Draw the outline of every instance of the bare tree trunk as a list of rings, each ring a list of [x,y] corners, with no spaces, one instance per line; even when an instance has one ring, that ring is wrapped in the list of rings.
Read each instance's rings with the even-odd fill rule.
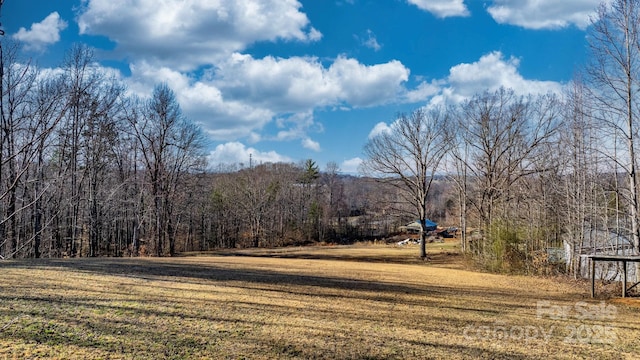
[[[431,111],[417,110],[408,116],[402,115],[391,126],[389,132],[384,132],[370,139],[364,150],[367,158],[363,163],[363,168],[366,173],[370,174],[402,191],[403,195],[413,209],[413,214],[418,216],[422,228],[420,246],[420,256],[423,260],[427,257],[426,248],[426,218],[427,200],[435,174],[439,169],[442,160],[449,150],[451,145],[449,127],[449,114],[442,109],[436,109]]]
[[[157,85],[152,96],[144,105],[140,117],[132,115],[129,120],[138,149],[144,165],[151,198],[152,196],[155,227],[155,251],[158,256],[164,255],[165,242],[168,238],[170,255],[175,254],[175,235],[174,231],[175,219],[174,209],[178,187],[184,180],[183,176],[188,172],[197,169],[202,164],[203,154],[201,150],[203,146],[202,134],[199,128],[183,117],[181,110],[173,92],[166,84]]]

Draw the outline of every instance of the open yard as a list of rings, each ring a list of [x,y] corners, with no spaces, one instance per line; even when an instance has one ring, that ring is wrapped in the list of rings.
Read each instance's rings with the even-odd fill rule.
[[[446,245],[434,244],[429,248],[438,250],[429,264],[417,260],[417,247],[401,248],[385,245],[341,247],[322,247],[224,252],[215,255],[172,258],[113,258],[5,261],[0,263],[0,358],[123,359],[195,358],[234,359],[379,359],[480,358],[493,359],[594,358],[640,358],[640,321],[638,299],[589,299],[589,283],[557,279],[487,274],[466,269],[459,256],[452,254]]]

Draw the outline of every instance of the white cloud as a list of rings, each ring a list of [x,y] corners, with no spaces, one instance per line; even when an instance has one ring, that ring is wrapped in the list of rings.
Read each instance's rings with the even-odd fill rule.
[[[310,138],[304,138],[301,143],[304,148],[312,150],[317,152],[321,151],[321,148],[319,143],[315,141]]]
[[[321,40],[322,36],[323,36],[321,32],[316,29],[312,27],[310,28],[308,35],[308,39],[311,41],[317,41]]]
[[[190,70],[202,65],[212,64],[236,51],[241,51],[251,44],[262,41],[294,40],[299,41],[318,41],[322,35],[317,29],[311,27],[307,15],[300,11],[302,5],[296,0],[189,0],[167,0],[160,2],[153,0],[83,0],[84,5],[78,19],[80,34],[104,35],[117,43],[118,50],[135,59],[176,67],[183,70]]]
[[[518,94],[560,92],[563,85],[555,82],[526,79],[517,71],[521,61],[516,57],[505,58],[501,52],[497,51],[482,56],[477,62],[459,64],[452,67],[447,78],[421,82],[416,88],[409,90],[403,86],[410,72],[399,62],[392,61],[388,63],[368,66],[349,58],[339,57],[327,67],[315,58],[294,57],[287,59],[268,57],[256,59],[248,55],[235,54],[231,59],[199,78],[164,67],[156,67],[143,62],[131,66],[130,90],[147,96],[155,84],[164,80],[173,88],[186,115],[200,124],[213,139],[221,141],[236,141],[240,139],[254,144],[263,140],[282,141],[300,140],[302,147],[317,151],[321,150],[320,144],[312,140],[309,134],[323,132],[322,125],[314,119],[314,112],[321,107],[347,108],[398,102],[413,103],[423,101],[430,105],[455,104],[485,90],[495,90],[501,87],[513,88]],[[387,130],[390,125],[379,123],[371,130],[370,137]],[[268,124],[275,124],[276,133],[265,133]]]
[[[30,29],[28,30],[22,27],[12,37],[15,39],[25,43],[25,49],[30,50],[41,51],[48,45],[54,44],[60,40],[60,32],[67,28],[67,22],[61,19],[59,14],[57,12],[53,12],[46,17],[42,22],[32,24]]]
[[[430,83],[423,81],[416,88],[412,90],[407,91],[403,96],[405,102],[412,103],[416,102],[423,101],[437,94],[440,90],[442,83],[443,82],[433,81]]]
[[[387,123],[383,122],[378,122],[370,132],[368,136],[369,139],[373,138],[383,133],[389,133],[391,130],[390,126]]]
[[[410,71],[397,61],[375,65],[364,65],[353,59],[339,57],[327,67],[314,58],[295,57],[287,59],[268,57],[256,59],[248,55],[234,54],[231,58],[200,78],[166,67],[158,67],[143,61],[131,65],[131,76],[128,80],[130,91],[146,97],[158,82],[167,82],[174,91],[186,115],[201,124],[207,133],[217,140],[228,141],[249,137],[251,142],[259,138],[268,138],[282,141],[308,138],[308,131],[321,132],[322,126],[314,121],[314,110],[325,107],[366,107],[398,101],[405,92],[404,84]],[[277,122],[279,130],[277,134],[256,136],[268,123]]]
[[[407,0],[409,3],[414,5],[423,10],[431,13],[438,17],[443,18],[455,16],[469,16],[470,14],[463,0]]]
[[[563,85],[556,82],[525,79],[518,71],[519,59],[512,57],[506,60],[500,51],[495,51],[481,57],[477,62],[460,64],[452,67],[448,77],[440,82],[443,86],[440,93],[432,98],[431,105],[457,103],[484,91],[494,91],[502,87],[513,89],[516,93],[524,95],[531,94],[561,93]]]
[[[585,29],[590,23],[589,17],[594,14],[594,11],[603,0],[493,0],[493,4],[486,9],[496,22],[503,24],[509,24],[531,29],[556,29],[568,27],[573,24],[581,29]]]
[[[286,156],[281,155],[274,151],[263,152],[251,147],[247,147],[243,144],[239,142],[230,142],[218,145],[208,156],[209,164],[216,166],[222,164],[238,164],[242,163],[248,165],[251,160],[254,164],[267,163],[292,162],[292,159]]]
[[[337,97],[337,101],[342,101],[356,107],[364,107],[389,103],[397,100],[398,96],[405,90],[402,84],[408,80],[409,70],[400,62],[395,60],[382,64],[367,66],[360,63],[357,60],[343,57],[338,57],[328,70],[327,75],[329,80],[338,82],[340,91]]]
[[[348,174],[352,174],[354,175],[359,173],[359,168],[363,161],[360,157],[356,157],[354,158],[348,159],[343,161],[340,166],[341,172],[342,173]]]
[[[395,60],[383,64],[365,65],[354,59],[340,56],[327,68],[317,58],[295,57],[285,59],[268,56],[261,59],[254,59],[251,55],[234,54],[229,61],[220,64],[214,80],[219,87],[232,98],[240,98],[259,104],[267,104],[272,109],[284,112],[306,111],[313,108],[346,104],[355,107],[363,107],[377,105],[394,101],[404,89],[402,84],[408,80],[409,71],[403,64]]]
[[[313,111],[309,110],[310,111],[297,113],[287,116],[283,116],[279,117],[275,120],[277,127],[283,130],[279,130],[276,136],[271,138],[272,140],[283,141],[298,139],[302,139],[304,140],[308,138],[307,134],[310,132],[322,132],[323,130],[322,125],[314,121]],[[301,143],[311,150],[316,146],[309,142],[305,143]],[[320,148],[318,143],[317,147],[318,152]]]
[[[260,59],[255,59],[249,55],[235,54],[227,62],[221,63],[213,81],[231,98],[264,105],[281,112],[288,112],[303,111],[316,106],[324,106],[333,102],[339,85],[333,82],[325,76],[325,70],[318,60],[313,58],[294,57],[286,59],[276,58],[270,56]]]
[[[117,44],[115,52],[131,61],[131,77],[126,79],[130,92],[147,97],[157,83],[166,81],[174,91],[186,116],[202,125],[204,131],[217,141],[244,141],[252,144],[263,140],[286,141],[299,140],[304,147],[319,151],[321,146],[308,134],[322,131],[322,127],[314,118],[314,112],[320,109],[345,109],[369,107],[396,102],[417,101],[425,93],[408,92],[405,86],[410,71],[398,60],[377,64],[364,64],[355,59],[340,55],[332,61],[313,57],[278,58],[271,56],[257,58],[241,53],[250,45],[265,41],[319,41],[323,34],[312,26],[299,0],[168,0],[161,2],[150,0],[84,0],[78,16],[80,34],[105,35]],[[380,47],[373,33],[369,32],[369,46],[375,49]]]
[[[378,42],[376,37],[374,33],[370,30],[367,30],[367,38],[363,41],[363,45],[374,50],[375,51],[379,51],[382,47],[382,45]]]
[[[129,91],[143,97],[149,96],[154,86],[161,82],[166,82],[175,93],[185,115],[202,126],[205,132],[216,140],[227,140],[236,139],[247,136],[253,143],[260,137],[255,133],[274,118],[275,113],[267,108],[253,105],[241,100],[227,99],[216,85],[205,80],[193,78],[181,72],[164,67],[155,67],[143,62],[131,66],[131,77],[127,79]]]
[[[259,133],[255,132],[251,132],[248,136],[248,142],[249,142],[253,144],[260,142],[262,140],[262,136]]]
[[[423,82],[414,90],[406,92],[405,97],[412,100],[424,99],[428,101],[426,107],[431,107],[443,105],[454,105],[485,91],[496,91],[502,87],[512,89],[519,95],[556,93],[560,94],[563,90],[563,85],[557,82],[526,79],[517,71],[521,61],[514,57],[506,59],[500,51],[494,51],[481,57],[478,61],[471,63],[464,63],[456,65],[450,68],[449,74],[445,79],[434,80],[429,83]],[[384,122],[379,122],[372,129],[368,135],[370,139],[382,133],[389,132],[394,123],[388,124]]]

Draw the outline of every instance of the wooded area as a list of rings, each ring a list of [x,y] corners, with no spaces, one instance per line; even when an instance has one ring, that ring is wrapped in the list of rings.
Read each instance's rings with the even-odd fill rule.
[[[640,250],[638,216],[639,199],[635,149],[637,143],[640,45],[638,0],[617,0],[601,7],[588,34],[592,60],[564,94],[522,96],[509,89],[486,90],[452,106],[401,114],[389,130],[366,143],[362,177],[343,175],[335,162],[322,169],[311,159],[297,164],[206,164],[206,138],[199,127],[183,115],[175,95],[167,84],[158,84],[149,98],[141,99],[128,94],[122,82],[96,65],[92,50],[82,44],[72,47],[57,71],[43,71],[21,55],[20,44],[1,39],[0,209],[0,254],[1,258],[163,255],[225,247],[269,247],[318,242],[344,242],[392,237],[400,225],[429,218],[443,225],[460,227],[462,248],[493,270],[543,271],[551,262],[549,249],[569,246],[574,254],[597,251],[594,231],[602,231],[613,252],[625,250],[624,244],[632,243],[634,253]]]

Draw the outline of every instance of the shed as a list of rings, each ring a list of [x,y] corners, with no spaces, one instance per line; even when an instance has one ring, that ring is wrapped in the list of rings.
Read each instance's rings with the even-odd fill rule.
[[[419,220],[418,220],[401,227],[400,226],[400,231],[411,233],[420,233],[421,229],[421,225]],[[437,224],[434,222],[428,219],[426,219],[426,223],[425,223],[427,232],[428,231],[433,231],[437,229]]]

